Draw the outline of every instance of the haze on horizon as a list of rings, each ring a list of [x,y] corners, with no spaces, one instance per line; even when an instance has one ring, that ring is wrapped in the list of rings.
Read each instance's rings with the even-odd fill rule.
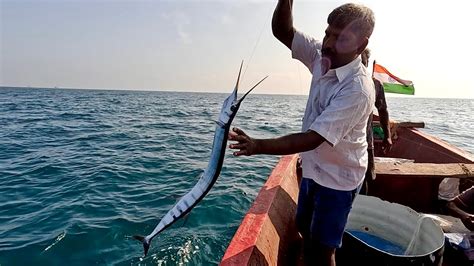
[[[192,1],[98,1],[90,0],[16,1],[0,0],[0,86],[85,88],[100,89],[157,90],[212,92],[228,92],[233,88],[241,59],[245,60],[242,90],[246,89],[265,75],[271,76],[254,92],[264,94],[307,94],[311,77],[306,68],[300,63],[292,59],[290,51],[273,37],[271,30],[271,16],[277,1]],[[376,27],[369,44],[372,51],[372,58],[389,69],[394,75],[414,81],[417,97],[456,98],[474,98],[474,82],[471,76],[471,63],[474,59],[471,49],[470,4],[465,1],[385,1],[367,0],[358,2],[366,5],[374,10],[376,17]],[[294,27],[318,38],[323,38],[327,15],[345,1],[302,1],[294,0]]]

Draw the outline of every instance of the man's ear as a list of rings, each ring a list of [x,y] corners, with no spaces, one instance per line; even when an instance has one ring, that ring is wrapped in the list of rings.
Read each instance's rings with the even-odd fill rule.
[[[362,38],[361,39],[360,44],[358,50],[357,48],[357,53],[360,54],[365,50],[368,45],[369,39],[368,37],[364,37]]]

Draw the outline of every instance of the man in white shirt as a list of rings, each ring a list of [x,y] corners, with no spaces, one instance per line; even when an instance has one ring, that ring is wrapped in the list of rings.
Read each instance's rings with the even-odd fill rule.
[[[363,181],[367,165],[366,125],[375,103],[374,88],[370,73],[361,63],[360,55],[366,47],[374,26],[374,14],[369,8],[354,4],[346,4],[334,9],[328,17],[328,25],[322,42],[314,39],[298,31],[293,27],[291,9],[293,0],[279,0],[273,16],[272,26],[275,37],[292,50],[293,58],[300,60],[309,70],[313,76],[301,132],[273,139],[254,139],[245,134],[242,130],[235,128],[229,134],[229,139],[238,142],[230,144],[230,148],[238,150],[233,155],[273,154],[277,155],[301,153],[303,178],[300,188],[296,221],[303,240],[305,263],[309,265],[335,265],[335,250],[340,247],[344,230],[352,203]]]

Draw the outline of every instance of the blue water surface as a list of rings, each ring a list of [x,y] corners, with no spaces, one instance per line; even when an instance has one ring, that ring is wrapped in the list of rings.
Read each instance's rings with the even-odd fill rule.
[[[404,255],[406,249],[402,247],[385,239],[381,237],[364,232],[360,231],[349,230],[350,233],[357,238],[363,242],[370,246],[386,252],[393,255]]]
[[[207,196],[191,213],[186,222],[180,221],[154,239],[149,255],[142,260],[142,245],[130,238],[131,234],[148,234],[178,198],[192,188],[209,158],[215,125],[214,121],[227,94],[159,92],[81,90],[25,88],[0,88],[0,265],[213,265],[218,263],[244,215],[279,158],[275,156],[233,157],[228,150],[219,180]],[[474,132],[471,115],[474,111],[474,100],[418,99],[388,98],[392,119],[423,121],[428,125],[424,130],[470,152],[474,151],[472,136]],[[306,96],[260,95],[251,94],[242,105],[233,124],[255,137],[273,137],[299,131],[306,100]]]

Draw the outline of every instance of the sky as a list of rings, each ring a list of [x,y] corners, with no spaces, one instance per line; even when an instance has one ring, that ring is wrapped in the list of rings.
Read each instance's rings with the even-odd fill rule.
[[[53,87],[95,89],[157,90],[214,92],[230,92],[233,88],[241,60],[244,60],[244,74],[241,85],[244,91],[264,76],[270,75],[254,92],[265,94],[308,94],[311,75],[302,64],[291,58],[290,50],[276,40],[271,33],[271,16],[277,1],[222,0],[218,1],[173,0],[163,1],[62,0],[46,1],[0,0],[0,86]],[[376,26],[369,43],[373,59],[399,77],[414,81],[417,97],[456,98],[474,98],[472,18],[470,1],[386,1],[355,1],[370,7],[376,15]],[[345,1],[294,1],[293,9],[294,27],[318,39],[323,39],[327,15]]]

